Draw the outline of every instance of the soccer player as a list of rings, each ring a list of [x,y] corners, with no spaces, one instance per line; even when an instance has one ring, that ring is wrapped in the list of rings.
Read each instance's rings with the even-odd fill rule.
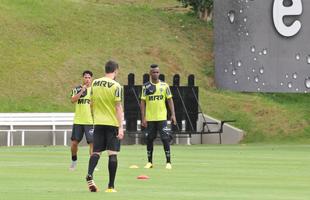
[[[72,130],[71,143],[71,156],[72,162],[69,168],[72,171],[76,169],[77,163],[77,159],[78,145],[83,138],[84,133],[85,134],[86,140],[89,145],[89,153],[92,154],[93,142],[93,119],[91,114],[90,103],[90,97],[91,85],[93,73],[87,70],[82,73],[83,80],[83,84],[78,86],[72,90],[71,95],[71,102],[75,104],[75,111],[74,122]]]
[[[97,192],[98,188],[93,179],[93,173],[101,154],[101,152],[106,150],[109,158],[108,162],[109,180],[108,187],[105,192],[116,192],[114,184],[117,168],[117,155],[120,150],[120,140],[124,138],[124,133],[122,124],[123,120],[123,111],[121,102],[122,98],[122,89],[119,83],[114,80],[118,74],[119,66],[115,61],[109,60],[105,66],[105,76],[101,78],[94,80],[92,84],[92,94],[91,98],[92,104],[92,109],[94,120],[94,145],[93,152],[89,159],[88,172],[86,179],[90,192]]]
[[[174,105],[171,92],[168,84],[159,80],[159,76],[160,72],[157,64],[152,64],[150,67],[150,73],[151,81],[144,84],[142,89],[141,102],[141,110],[142,126],[146,128],[146,136],[147,152],[148,162],[144,168],[153,168],[153,163],[152,159],[153,155],[153,142],[157,136],[158,131],[163,144],[166,157],[166,169],[172,169],[171,163],[170,152],[170,144],[171,136],[167,129],[167,115],[166,100],[167,100],[171,114],[171,122],[176,125],[176,119],[175,114]]]

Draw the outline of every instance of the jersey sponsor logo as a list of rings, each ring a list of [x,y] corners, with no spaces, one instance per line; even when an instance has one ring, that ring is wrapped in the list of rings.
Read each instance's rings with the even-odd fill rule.
[[[90,104],[90,100],[88,99],[78,99],[78,102],[76,103],[81,104]]]
[[[95,81],[93,84],[93,86],[98,86],[110,88],[114,85],[114,83],[106,81]]]
[[[164,96],[162,95],[152,95],[154,96],[149,96],[149,101],[163,100]]]

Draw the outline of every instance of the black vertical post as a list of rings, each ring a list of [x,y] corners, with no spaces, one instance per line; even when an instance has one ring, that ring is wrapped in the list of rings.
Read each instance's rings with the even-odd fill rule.
[[[165,75],[164,74],[160,74],[159,77],[160,80],[164,82],[165,80]]]
[[[150,79],[150,75],[148,74],[144,74],[143,77],[143,84],[147,83],[147,81],[148,83]]]
[[[132,73],[128,75],[128,85],[126,86],[124,86],[124,115],[126,122],[126,131],[128,131],[132,132],[137,131],[137,122],[139,115],[139,103],[136,98],[135,93],[139,92],[136,90],[139,89],[134,86],[135,82],[135,77],[133,73]]]
[[[175,113],[177,121],[178,126],[181,130],[182,128],[182,121],[184,118],[184,112],[182,104],[182,102],[179,95],[178,96],[177,88],[181,87],[180,86],[180,76],[179,74],[175,74],[173,77],[173,85],[170,89],[173,96],[174,105],[175,109]],[[172,131],[174,131],[178,130],[177,126],[173,125],[172,126]],[[179,131],[181,131],[180,129]]]
[[[195,78],[193,74],[192,74],[188,76],[188,86],[193,87],[195,86]]]
[[[133,73],[129,73],[131,74],[128,74],[128,86],[134,86],[135,84],[135,75]]]
[[[196,99],[193,94],[193,90],[195,92],[197,99],[198,97],[198,87],[195,87],[195,79],[194,75],[190,75],[188,78],[188,87],[184,88],[185,89],[183,93],[185,105],[189,115],[189,119],[186,119],[186,130],[189,131],[197,131],[198,110],[198,103]],[[192,129],[190,125],[190,123],[193,125],[194,130],[190,130]]]
[[[180,75],[179,74],[175,74],[173,77],[173,86],[180,86]]]

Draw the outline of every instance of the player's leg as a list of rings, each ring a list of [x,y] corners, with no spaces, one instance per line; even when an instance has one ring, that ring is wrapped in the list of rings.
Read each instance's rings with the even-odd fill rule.
[[[172,168],[171,163],[171,156],[170,147],[171,135],[169,131],[168,132],[167,123],[166,121],[160,121],[162,122],[158,122],[158,127],[160,132],[160,136],[162,141],[165,153],[166,159],[166,167],[167,169],[171,169]]]
[[[93,149],[93,136],[94,130],[93,125],[84,125],[85,134],[86,140],[89,146],[89,155],[92,155]]]
[[[117,154],[117,152],[113,151],[108,151],[108,156],[109,158],[108,163],[109,179],[108,187],[106,191],[107,192],[116,192],[114,182],[115,184],[115,179],[118,165]]]
[[[100,158],[101,152],[105,150],[106,149],[106,145],[105,141],[104,134],[103,126],[95,126],[93,137],[93,152],[90,157],[89,162],[88,169],[88,173],[86,177],[86,180],[88,184],[89,190],[92,192],[96,192],[98,191],[98,187],[95,184],[93,178],[93,174],[96,167]]]
[[[84,125],[85,134],[86,140],[89,146],[89,155],[91,156],[93,152],[93,137],[94,129],[93,125]],[[100,170],[96,167],[95,170],[96,171]]]
[[[107,149],[108,151],[107,152],[109,157],[108,166],[109,173],[109,177],[108,190],[107,188],[106,192],[116,192],[114,184],[117,170],[118,164],[117,155],[120,150],[120,141],[117,137],[118,132],[118,128],[117,127],[107,126]]]
[[[89,143],[89,155],[91,156],[93,152],[93,143]]]
[[[100,153],[102,152],[93,152],[91,156],[90,156],[88,168],[88,173],[86,177],[86,180],[88,185],[89,191],[93,192],[97,192],[98,190],[98,188],[95,183],[93,179],[93,173],[95,168],[97,164],[99,159],[100,159]]]
[[[153,166],[153,150],[154,148],[153,143],[157,135],[157,133],[156,122],[147,122],[147,128],[145,132],[146,136],[146,140],[147,152],[148,163],[143,167],[145,168],[152,168]]]
[[[83,127],[80,125],[74,124],[72,129],[71,142],[71,164],[69,168],[71,171],[75,170],[77,165],[77,159],[78,145],[81,140],[82,140],[83,136]]]

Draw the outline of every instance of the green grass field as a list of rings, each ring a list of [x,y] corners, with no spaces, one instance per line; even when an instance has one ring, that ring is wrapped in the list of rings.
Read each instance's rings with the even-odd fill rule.
[[[214,145],[172,146],[173,167],[171,171],[164,169],[164,153],[161,146],[155,146],[154,163],[156,168],[148,169],[142,168],[146,161],[145,154],[145,146],[123,146],[119,158],[119,166],[116,181],[117,193],[107,193],[103,191],[107,184],[107,156],[103,154],[99,163],[100,171],[95,172],[95,180],[101,191],[97,193],[89,193],[84,178],[86,173],[88,158],[86,147],[80,147],[78,169],[72,173],[68,169],[70,158],[69,147],[0,147],[0,200],[32,200],[36,199],[44,200],[67,199],[77,200],[108,199],[129,200],[133,199],[138,200],[154,199],[167,200],[175,199],[182,200],[204,200],[208,199],[217,200],[240,200],[244,199],[255,200],[305,200],[310,198],[309,182],[310,178],[310,145],[270,145],[258,144],[256,145]],[[142,174],[148,175],[151,179],[145,180],[137,180],[136,177]],[[138,169],[128,169],[133,163],[141,167]]]

